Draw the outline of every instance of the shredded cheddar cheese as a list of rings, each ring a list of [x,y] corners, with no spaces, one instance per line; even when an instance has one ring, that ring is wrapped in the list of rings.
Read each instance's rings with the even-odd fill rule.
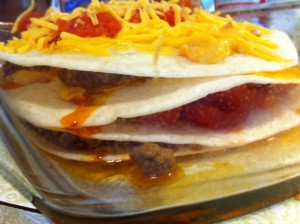
[[[254,56],[270,61],[284,61],[276,52],[278,45],[261,37],[271,33],[269,30],[246,22],[236,22],[230,16],[222,17],[217,14],[207,12],[200,8],[191,9],[179,6],[175,1],[167,1],[156,2],[149,0],[128,1],[114,0],[107,3],[101,2],[97,0],[93,0],[87,8],[78,8],[70,13],[55,12],[53,9],[49,9],[42,18],[31,18],[31,23],[28,30],[21,33],[21,38],[11,40],[5,45],[0,43],[0,50],[12,53],[25,53],[32,50],[37,50],[50,53],[79,52],[100,55],[109,55],[112,50],[124,51],[132,49],[143,52],[153,54],[154,63],[158,60],[159,55],[180,55],[194,62],[207,64],[218,63],[226,57],[233,54],[246,54]],[[110,38],[105,36],[89,37],[82,37],[62,31],[57,38],[59,28],[57,22],[59,20],[69,21],[77,17],[80,24],[80,16],[87,15],[94,26],[100,24],[96,15],[101,12],[108,12],[123,26],[116,36]],[[163,17],[172,10],[175,26],[171,26]],[[34,8],[34,0],[31,5],[17,20],[14,29],[23,17]],[[130,18],[139,10],[140,22],[130,22]],[[200,53],[195,52],[196,48]]]
[[[3,42],[0,42],[0,51],[4,49],[5,46]]]
[[[38,26],[47,28],[47,29],[56,31],[57,29],[58,31],[58,27],[57,25],[47,21],[41,20],[43,19],[31,18],[32,25],[33,24],[38,25]]]
[[[158,60],[159,54],[161,49],[163,45],[165,40],[165,36],[164,35],[160,35],[160,37],[157,41],[157,44],[155,49],[154,50],[154,65]]]

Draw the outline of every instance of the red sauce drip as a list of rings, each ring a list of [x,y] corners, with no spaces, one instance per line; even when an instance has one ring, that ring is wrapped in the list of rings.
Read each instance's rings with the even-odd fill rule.
[[[90,116],[94,112],[102,105],[104,105],[112,94],[119,89],[129,85],[133,86],[142,84],[146,81],[142,79],[135,79],[124,83],[120,83],[120,84],[112,88],[108,85],[106,89],[104,88],[95,93],[85,93],[79,92],[77,93],[71,92],[70,102],[79,105],[75,111],[62,118],[60,122],[65,128],[71,128],[73,133],[75,128],[78,135],[84,136],[87,130],[91,134],[88,134],[89,136],[93,134],[92,132],[97,133],[101,131],[99,127],[90,127],[82,130],[78,130],[82,125]]]
[[[62,118],[61,121],[60,121],[63,126],[67,128],[73,128],[80,127],[89,117],[89,116],[99,107],[95,105],[87,106],[86,106],[82,105],[84,106],[79,106],[75,111]]]

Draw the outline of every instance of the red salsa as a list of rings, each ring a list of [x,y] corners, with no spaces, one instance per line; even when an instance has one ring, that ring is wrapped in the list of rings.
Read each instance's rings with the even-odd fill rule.
[[[42,17],[42,14],[40,12],[36,11],[33,11],[29,13],[24,16],[20,21],[18,25],[17,30],[20,32],[22,32],[28,29],[28,25],[31,23],[30,19],[33,18],[38,18]]]
[[[91,18],[86,14],[68,21],[60,19],[57,21],[58,29],[58,36],[59,36],[61,32],[66,32],[74,34],[81,37],[93,37],[102,36],[113,37],[118,34],[122,27],[119,21],[114,18],[110,13],[106,12],[101,12],[97,14],[96,15],[98,22],[95,26],[92,22]]]
[[[213,129],[223,129],[236,127],[246,120],[253,109],[265,109],[274,106],[279,100],[280,96],[287,93],[294,88],[295,84],[272,84],[268,85],[258,84],[245,84],[240,86],[224,91],[211,94],[201,99],[178,108],[163,112],[130,119],[131,122],[139,124],[166,127],[171,127],[179,122],[187,123],[193,126],[203,127]]]
[[[170,9],[161,14],[157,15],[160,19],[165,21],[169,23],[170,26],[175,26],[175,12],[173,8],[171,6]],[[139,23],[141,22],[140,11],[138,10],[136,10],[131,17],[129,21],[133,23]],[[181,17],[181,21],[184,21],[183,17],[182,19]]]

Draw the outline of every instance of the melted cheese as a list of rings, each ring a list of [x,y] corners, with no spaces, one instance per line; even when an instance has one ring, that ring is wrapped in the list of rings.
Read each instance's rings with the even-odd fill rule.
[[[125,51],[132,48],[139,51],[153,54],[153,62],[157,61],[159,54],[166,55],[180,55],[198,63],[218,63],[222,59],[230,55],[238,53],[246,54],[261,58],[270,61],[285,61],[276,52],[278,46],[272,42],[264,39],[263,36],[270,33],[271,31],[246,22],[234,22],[230,16],[224,17],[204,11],[200,8],[195,8],[192,13],[189,8],[181,7],[175,3],[167,2],[149,2],[148,0],[130,1],[126,1],[114,0],[106,3],[93,0],[87,8],[79,8],[70,13],[64,13],[56,12],[52,9],[48,10],[43,18],[38,19],[34,18],[31,19],[32,23],[27,31],[23,32],[21,39],[15,39],[9,42],[5,47],[1,47],[5,52],[14,53],[25,53],[31,50],[38,50],[51,53],[78,52],[87,53],[97,55],[108,55],[111,50]],[[100,12],[108,12],[121,23],[123,28],[116,37],[112,38],[103,37],[85,38],[76,37],[62,33],[61,38],[56,44],[50,42],[55,37],[58,27],[56,23],[58,19],[71,20],[85,13],[90,17],[93,24],[98,24],[98,20],[96,14]],[[161,19],[157,16],[169,10],[173,10],[175,18],[175,26],[172,27],[165,21]],[[209,55],[215,41],[213,41],[207,45],[199,44],[198,37],[201,39],[215,39],[220,49],[215,48],[211,55]],[[185,46],[191,46],[192,45],[199,49],[203,48],[209,58],[204,58],[204,54],[195,57],[193,49]],[[131,23],[130,18],[136,10],[139,10],[141,18],[141,23]],[[32,2],[31,7],[23,14],[18,19],[16,24],[31,10],[34,5]],[[216,61],[212,60],[213,56],[218,54],[222,55]],[[182,55],[182,47],[185,49]],[[224,55],[224,49],[227,49]]]
[[[280,80],[286,80],[284,81],[291,80],[300,80],[300,66],[297,65],[286,69],[285,69],[277,71],[261,72],[257,72],[252,74],[254,75],[262,77],[270,78]]]

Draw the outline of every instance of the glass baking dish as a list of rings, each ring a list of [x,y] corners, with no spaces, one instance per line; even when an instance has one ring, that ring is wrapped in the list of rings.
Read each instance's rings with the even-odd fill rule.
[[[257,210],[297,194],[300,192],[300,137],[300,127],[295,127],[259,141],[242,146],[230,148],[203,148],[186,146],[185,150],[175,151],[177,164],[173,173],[167,177],[151,178],[138,171],[129,158],[126,145],[123,149],[102,151],[96,148],[83,154],[77,150],[72,151],[71,160],[68,152],[53,144],[54,137],[47,138],[42,131],[16,116],[9,106],[6,98],[1,93],[1,102],[0,119],[1,133],[7,144],[15,160],[28,180],[39,193],[33,197],[33,203],[45,214],[55,221],[62,221],[76,223],[116,222],[125,223],[143,222],[148,223],[173,223],[210,222],[223,220]],[[271,28],[283,30],[290,35],[298,48],[298,37],[300,4],[286,5],[274,8],[270,7],[260,11],[254,8],[250,11],[232,11],[230,15],[239,20],[249,20]],[[300,105],[298,98],[294,97],[295,105]]]

